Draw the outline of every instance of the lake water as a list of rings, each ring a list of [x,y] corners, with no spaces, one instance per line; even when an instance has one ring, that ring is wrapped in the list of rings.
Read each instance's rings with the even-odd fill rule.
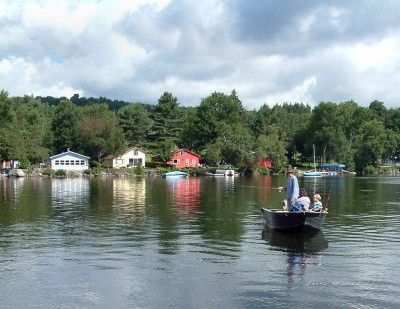
[[[280,207],[284,195],[274,188],[285,184],[285,177],[281,176],[262,177],[211,178],[207,177],[172,180],[157,178],[31,179],[0,178],[0,308],[268,308],[300,308],[304,307],[339,308],[399,308],[400,276],[399,268],[400,228],[400,177],[361,177],[345,176],[314,178],[299,178],[300,186],[307,188],[310,195],[316,192],[322,194],[324,204],[328,201],[329,213],[320,233],[299,235],[284,235],[265,229],[260,207]]]

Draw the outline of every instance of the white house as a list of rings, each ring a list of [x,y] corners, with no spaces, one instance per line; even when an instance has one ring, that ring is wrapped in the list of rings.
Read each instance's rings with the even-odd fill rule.
[[[127,148],[122,154],[118,155],[110,155],[105,158],[104,159],[102,163],[103,168],[104,167],[112,168],[116,168],[129,167],[127,168],[136,167],[144,167],[145,165],[145,153],[141,150],[137,148]]]
[[[73,152],[68,149],[67,152],[55,155],[50,157],[50,161],[51,167],[52,169],[57,170],[61,169],[69,171],[81,171],[85,170],[89,168],[89,162],[90,158],[86,156]]]

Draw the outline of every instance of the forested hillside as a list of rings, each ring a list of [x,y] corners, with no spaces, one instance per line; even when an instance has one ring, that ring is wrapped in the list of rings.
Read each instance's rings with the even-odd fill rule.
[[[339,162],[346,165],[351,170],[362,172],[388,162],[397,162],[400,144],[400,110],[396,108],[387,109],[382,101],[372,101],[368,107],[361,107],[355,101],[339,102],[321,102],[313,108],[303,103],[286,103],[273,106],[264,105],[257,110],[245,110],[235,89],[229,94],[215,92],[200,100],[197,107],[183,107],[172,93],[164,92],[155,105],[112,100],[105,98],[83,98],[76,94],[70,98],[38,97],[29,96],[11,97],[3,89],[0,93],[0,160],[18,160],[26,164],[41,163],[51,155],[71,149],[91,157],[95,161],[99,162],[107,155],[120,153],[126,146],[137,146],[151,154],[156,154],[165,161],[169,160],[173,151],[180,148],[185,148],[200,154],[208,164],[215,165],[223,161],[238,166],[251,166],[265,157],[273,162],[274,172],[281,172],[289,165],[311,163],[315,144],[317,163]]]

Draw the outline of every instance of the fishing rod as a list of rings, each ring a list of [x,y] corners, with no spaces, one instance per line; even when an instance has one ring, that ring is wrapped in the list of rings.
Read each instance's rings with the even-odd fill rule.
[[[330,197],[330,192],[329,190],[328,196],[326,202],[325,211],[328,212],[328,205]]]

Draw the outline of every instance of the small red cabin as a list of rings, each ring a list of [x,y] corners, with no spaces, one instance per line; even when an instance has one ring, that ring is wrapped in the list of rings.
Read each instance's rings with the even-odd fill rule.
[[[173,154],[172,160],[167,162],[167,165],[173,166],[177,168],[183,168],[188,167],[195,168],[199,167],[200,156],[188,150],[184,149],[180,149]]]
[[[259,162],[259,166],[262,166],[268,168],[272,168],[272,162],[269,160],[263,159]]]

